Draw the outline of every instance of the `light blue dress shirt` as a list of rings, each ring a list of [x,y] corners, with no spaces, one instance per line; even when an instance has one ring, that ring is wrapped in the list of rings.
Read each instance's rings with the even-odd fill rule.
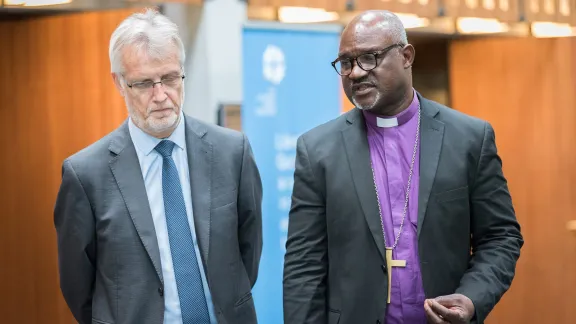
[[[163,157],[154,149],[161,140],[146,133],[140,129],[129,118],[129,132],[136,149],[145,185],[158,243],[164,282],[164,295],[165,303],[164,324],[182,324],[180,305],[172,259],[164,207],[162,187],[162,169]],[[198,244],[195,229],[193,214],[189,171],[186,146],[184,117],[182,114],[179,124],[173,133],[166,139],[175,143],[172,156],[178,172],[185,202],[188,219],[200,270],[209,312],[211,324],[216,324],[211,295],[209,290]]]

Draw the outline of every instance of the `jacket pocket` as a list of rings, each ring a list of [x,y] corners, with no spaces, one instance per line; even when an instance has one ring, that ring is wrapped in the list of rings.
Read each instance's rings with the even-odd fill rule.
[[[328,314],[328,324],[337,324],[339,323],[340,315],[340,311],[329,309]]]
[[[468,198],[468,186],[464,186],[466,187],[463,187],[447,191],[436,194],[436,199],[438,203],[447,202],[465,198]]]
[[[92,324],[114,324],[112,323],[103,321],[92,318]]]
[[[252,294],[253,293],[249,292],[248,293],[244,295],[235,303],[235,307],[238,307],[244,304],[250,300],[252,299]]]

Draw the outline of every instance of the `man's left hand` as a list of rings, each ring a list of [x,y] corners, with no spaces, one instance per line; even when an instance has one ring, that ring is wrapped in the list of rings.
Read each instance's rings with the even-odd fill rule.
[[[427,318],[429,323],[438,324],[463,324],[470,323],[470,320],[474,317],[475,309],[473,303],[469,298],[461,294],[454,294],[446,296],[442,296],[432,299],[426,299],[424,306]]]

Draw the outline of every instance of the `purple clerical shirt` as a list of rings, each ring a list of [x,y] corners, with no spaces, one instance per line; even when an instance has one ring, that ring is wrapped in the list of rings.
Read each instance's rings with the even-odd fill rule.
[[[414,91],[414,98],[410,106],[398,115],[393,117],[382,117],[363,111],[367,127],[367,133],[371,159],[373,165],[378,191],[386,237],[386,247],[392,247],[398,234],[402,220],[407,184],[417,131],[419,101]],[[386,319],[386,324],[397,324],[408,323],[413,324],[426,323],[424,308],[425,295],[424,293],[419,262],[417,232],[420,145],[418,145],[412,176],[407,213],[397,246],[393,251],[393,259],[406,260],[406,267],[392,267],[391,301],[387,308]],[[381,297],[382,302],[386,304],[387,292],[383,291]]]

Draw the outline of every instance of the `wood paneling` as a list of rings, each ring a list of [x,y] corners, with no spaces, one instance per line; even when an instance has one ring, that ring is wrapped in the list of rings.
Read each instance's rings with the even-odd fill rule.
[[[328,1],[324,0],[268,0],[269,4],[273,6],[284,6],[301,7],[320,8],[324,8],[326,5]]]
[[[273,0],[248,0],[248,5],[251,6],[270,6]]]
[[[413,87],[425,97],[445,105],[450,105],[449,98],[448,69],[448,46],[449,40],[440,38],[435,39],[426,37],[409,37],[409,41],[415,48],[415,60],[412,68],[413,80]]]
[[[154,0],[149,2],[153,3],[157,3],[159,4],[166,3],[179,3],[192,4],[196,4],[200,5],[205,1],[203,0]]]
[[[305,0],[269,0],[269,4],[273,6],[284,6],[305,7],[316,7],[318,6],[317,2],[320,0],[313,0],[309,1]],[[322,0],[319,1],[323,2]]]
[[[522,0],[523,4],[524,14],[527,21],[548,21],[562,23],[576,24],[576,0]]]
[[[275,7],[285,6],[300,7],[321,8],[330,11],[345,11],[346,9],[347,0],[249,0],[248,2],[249,6],[258,7],[274,6]]]
[[[396,13],[415,14],[424,17],[437,17],[439,12],[439,0],[361,0],[354,0],[354,9],[360,11],[378,9],[388,10]]]
[[[324,8],[328,11],[333,11],[342,12],[348,10],[347,5],[348,1],[346,0],[324,0],[326,5],[322,8]]]
[[[494,18],[506,22],[516,22],[520,20],[519,11],[519,1],[515,0],[444,0],[443,2],[446,16],[455,17],[467,17],[490,18]],[[571,0],[560,0],[563,1],[573,1]]]
[[[568,221],[576,218],[576,123],[576,41],[570,38],[556,39],[536,39],[532,38],[492,39],[465,40],[454,41],[450,48],[450,86],[453,108],[489,120],[495,128],[496,139],[526,244],[522,251],[513,285],[489,318],[488,324],[563,323],[573,323],[576,315],[576,237],[565,228]]]
[[[53,208],[60,181],[62,160],[68,156],[95,141],[118,126],[127,116],[123,100],[114,88],[110,74],[108,47],[110,35],[120,21],[132,11],[107,11],[94,13],[77,14],[4,22],[0,22],[0,147],[2,151],[0,159],[0,309],[1,323],[74,323],[61,294],[58,281],[56,239],[53,221]]]

